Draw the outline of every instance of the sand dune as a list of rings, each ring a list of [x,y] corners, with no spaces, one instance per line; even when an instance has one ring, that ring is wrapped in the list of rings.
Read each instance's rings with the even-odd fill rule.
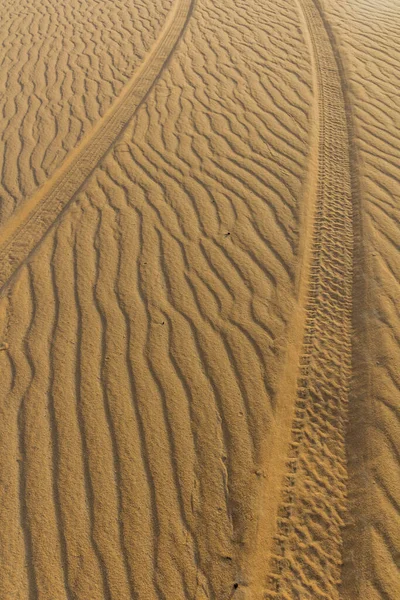
[[[396,10],[382,1],[377,9],[363,0],[347,3],[328,0],[175,1],[137,4],[103,2],[1,6],[3,47],[2,202],[0,241],[0,410],[0,526],[0,600],[282,599],[398,598],[397,311],[396,305],[397,257],[396,207],[398,136],[396,132]],[[370,33],[368,15],[374,15],[374,33]]]

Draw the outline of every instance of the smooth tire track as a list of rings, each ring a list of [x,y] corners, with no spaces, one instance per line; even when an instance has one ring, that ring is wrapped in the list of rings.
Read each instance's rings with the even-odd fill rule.
[[[169,14],[158,39],[142,64],[111,107],[82,141],[70,154],[61,167],[43,187],[13,215],[0,233],[0,292],[35,249],[51,226],[55,223],[61,213],[83,187],[96,167],[121,134],[159,77],[182,36],[194,7],[194,0],[176,0]]]

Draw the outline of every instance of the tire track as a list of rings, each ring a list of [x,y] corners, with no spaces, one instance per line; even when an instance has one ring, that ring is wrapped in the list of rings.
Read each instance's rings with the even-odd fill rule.
[[[298,0],[298,7],[311,54],[313,68],[315,125],[309,176],[313,205],[310,211],[312,233],[304,251],[305,272],[308,289],[302,293],[305,313],[303,345],[301,351],[296,405],[281,504],[278,510],[277,528],[269,577],[267,598],[338,598],[338,584],[341,578],[343,517],[346,504],[346,466],[345,435],[351,362],[351,333],[353,258],[353,228],[352,185],[350,170],[349,129],[340,63],[318,2],[314,0]]]
[[[360,300],[355,320],[354,366],[348,441],[349,469],[349,523],[344,533],[345,559],[341,592],[343,599],[367,598],[393,600],[400,596],[399,555],[400,494],[399,461],[400,440],[398,434],[400,391],[398,371],[400,356],[400,314],[398,309],[400,296],[399,245],[399,171],[400,141],[398,136],[399,52],[396,42],[400,28],[400,2],[356,0],[349,6],[344,2],[324,2],[332,26],[342,45],[349,79],[349,91],[354,117],[354,150],[358,156],[362,214],[361,225],[363,234],[359,247],[361,268],[357,271],[356,294]]]
[[[194,5],[194,0],[177,0],[169,14],[159,37],[143,63],[113,105],[97,123],[91,132],[69,155],[62,166],[42,188],[12,216],[0,234],[1,243],[0,250],[0,291],[34,250],[42,238],[59,216],[85,184],[93,171],[121,134],[157,80],[183,34]]]

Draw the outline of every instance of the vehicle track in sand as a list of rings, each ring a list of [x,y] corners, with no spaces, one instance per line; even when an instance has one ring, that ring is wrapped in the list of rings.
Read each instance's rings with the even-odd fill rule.
[[[353,204],[350,159],[349,119],[340,58],[317,0],[298,0],[298,6],[312,60],[314,87],[314,109],[315,119],[310,162],[309,185],[311,207],[309,211],[309,240],[305,243],[302,303],[304,310],[304,337],[301,351],[294,420],[283,487],[267,587],[267,598],[338,598],[342,559],[342,530],[346,504],[346,481],[347,477],[345,435],[351,366],[351,341],[353,258]]]
[[[158,38],[144,61],[111,107],[76,148],[68,156],[60,168],[21,208],[16,211],[0,232],[0,291],[35,249],[40,241],[59,216],[85,184],[93,171],[124,130],[128,123],[144,100],[161,73],[182,36],[194,6],[194,0],[176,0]]]
[[[345,61],[354,119],[354,150],[357,154],[362,207],[362,237],[360,247],[362,268],[357,269],[358,288],[355,295],[360,298],[355,321],[354,369],[349,416],[348,451],[349,463],[349,511],[352,517],[344,537],[343,599],[370,598],[376,600],[394,600],[400,597],[400,564],[398,559],[400,543],[399,411],[400,397],[399,371],[400,349],[399,339],[400,323],[399,319],[400,291],[399,260],[400,142],[397,134],[399,122],[399,91],[400,55],[397,41],[400,29],[400,2],[357,0],[351,3],[324,1],[324,6],[333,30],[340,41],[342,54]]]

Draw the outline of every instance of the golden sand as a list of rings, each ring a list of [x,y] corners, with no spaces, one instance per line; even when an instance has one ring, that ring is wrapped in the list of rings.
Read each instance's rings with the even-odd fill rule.
[[[1,159],[0,214],[0,600],[398,600],[400,596],[400,276],[398,219],[400,194],[400,5],[398,0],[145,0],[103,0],[11,3],[3,0],[0,6]]]

